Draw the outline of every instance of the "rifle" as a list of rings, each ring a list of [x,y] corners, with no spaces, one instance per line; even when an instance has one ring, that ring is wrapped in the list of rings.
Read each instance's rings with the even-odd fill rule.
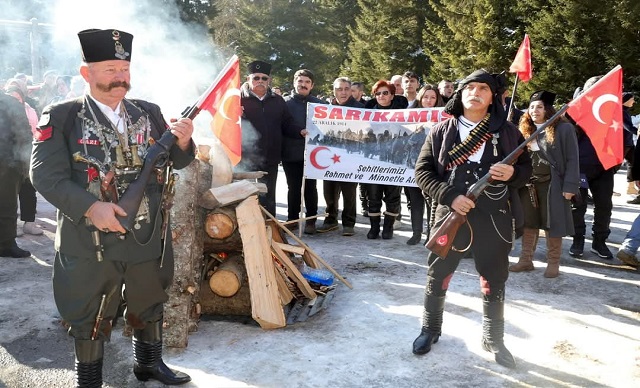
[[[441,258],[445,258],[448,254],[459,229],[467,220],[466,215],[462,215],[455,211],[451,211],[437,230],[429,239],[425,247]],[[513,164],[524,151],[524,148],[561,115],[565,113],[569,107],[566,103],[558,111],[500,162],[503,164]],[[495,182],[490,173],[487,173],[475,183],[469,187],[465,196],[475,202],[490,184]]]
[[[118,205],[126,212],[127,216],[115,216],[126,231],[131,231],[133,227],[140,204],[144,196],[146,185],[155,174],[156,168],[162,168],[167,164],[170,150],[175,143],[177,139],[170,131],[166,131],[159,140],[158,140],[149,148],[144,160],[142,168],[136,180],[130,183],[126,190],[119,200]],[[235,59],[235,54],[229,61],[213,82],[208,88],[199,98],[197,102],[183,111],[181,118],[188,118],[193,120],[207,104],[211,102],[213,92],[224,75]]]

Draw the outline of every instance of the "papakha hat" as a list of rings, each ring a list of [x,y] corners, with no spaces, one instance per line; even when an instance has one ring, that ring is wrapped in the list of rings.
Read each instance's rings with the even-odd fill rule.
[[[259,60],[251,62],[247,66],[247,70],[249,74],[260,73],[267,74],[265,75],[270,75],[271,68],[272,68],[271,64]]]
[[[83,61],[87,63],[107,61],[108,60],[122,60],[131,61],[131,56],[133,35],[126,32],[113,29],[100,30],[98,29],[89,29],[78,32],[78,35],[81,45]]]

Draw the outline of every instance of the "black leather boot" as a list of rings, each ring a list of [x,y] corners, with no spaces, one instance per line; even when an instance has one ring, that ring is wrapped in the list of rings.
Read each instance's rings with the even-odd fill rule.
[[[391,239],[393,236],[393,225],[395,222],[397,218],[397,216],[393,216],[387,213],[385,213],[383,228],[382,233],[382,238],[385,239]]]
[[[133,345],[134,361],[134,373],[137,379],[141,381],[147,381],[151,379],[157,380],[166,385],[182,385],[192,380],[187,374],[169,369],[162,359],[162,319],[156,322],[148,323],[144,329],[134,329],[132,341]]]
[[[505,346],[503,341],[504,335],[504,290],[501,290],[494,295],[483,295],[483,331],[482,346],[485,351],[494,353],[495,361],[499,364],[509,368],[516,368],[516,363],[514,358]]]
[[[379,215],[369,215],[369,219],[371,227],[369,232],[367,234],[367,238],[370,239],[377,239],[379,236],[380,232],[380,228],[381,216]]]
[[[103,345],[103,340],[75,340],[75,358],[76,388],[98,388],[102,387]]]
[[[417,355],[422,355],[428,353],[431,349],[432,344],[437,343],[441,333],[441,327],[442,327],[445,296],[425,295],[425,308],[423,314],[423,324],[420,335],[413,341],[413,353]]]

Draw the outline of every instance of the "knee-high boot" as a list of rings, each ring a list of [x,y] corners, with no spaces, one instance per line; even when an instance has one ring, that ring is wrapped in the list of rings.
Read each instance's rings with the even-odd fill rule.
[[[377,239],[380,233],[380,226],[381,218],[380,213],[369,213],[369,217],[370,225],[371,225],[370,230],[367,234],[367,238],[370,239]]]
[[[425,307],[423,315],[423,323],[420,335],[413,341],[413,353],[419,355],[428,353],[431,349],[432,344],[437,343],[440,336],[442,327],[445,296],[425,295]]]
[[[532,262],[534,253],[537,245],[539,233],[537,229],[528,228],[524,228],[521,243],[522,245],[521,252],[518,263],[515,264],[509,267],[509,271],[514,272],[530,271],[534,270],[534,266]]]
[[[562,237],[549,237],[549,233],[547,231],[546,235],[547,245],[547,267],[544,274],[544,277],[549,278],[554,278],[559,276],[559,267],[560,259],[562,248]]]
[[[499,364],[509,368],[516,368],[515,359],[504,344],[504,290],[500,290],[496,294],[488,295],[483,295],[483,331],[482,346],[484,350],[494,353],[495,361]]]
[[[391,239],[393,236],[393,225],[397,218],[397,215],[393,215],[390,213],[385,212],[384,223],[383,225],[382,236],[383,239]]]
[[[75,358],[76,386],[79,388],[98,388],[102,387],[103,348],[103,340],[81,340],[75,339]]]
[[[159,321],[148,323],[144,329],[134,329],[133,333],[134,373],[137,379],[141,381],[147,381],[151,378],[161,382],[166,385],[179,385],[191,381],[191,377],[184,373],[171,370],[162,360],[162,318]]]

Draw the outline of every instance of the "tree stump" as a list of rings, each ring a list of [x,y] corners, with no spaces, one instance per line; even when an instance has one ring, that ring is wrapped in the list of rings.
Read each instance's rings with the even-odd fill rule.
[[[231,255],[223,262],[219,265],[209,279],[209,288],[216,294],[223,297],[230,297],[235,295],[239,291],[246,276],[246,269],[241,255],[236,253],[236,254]]]

